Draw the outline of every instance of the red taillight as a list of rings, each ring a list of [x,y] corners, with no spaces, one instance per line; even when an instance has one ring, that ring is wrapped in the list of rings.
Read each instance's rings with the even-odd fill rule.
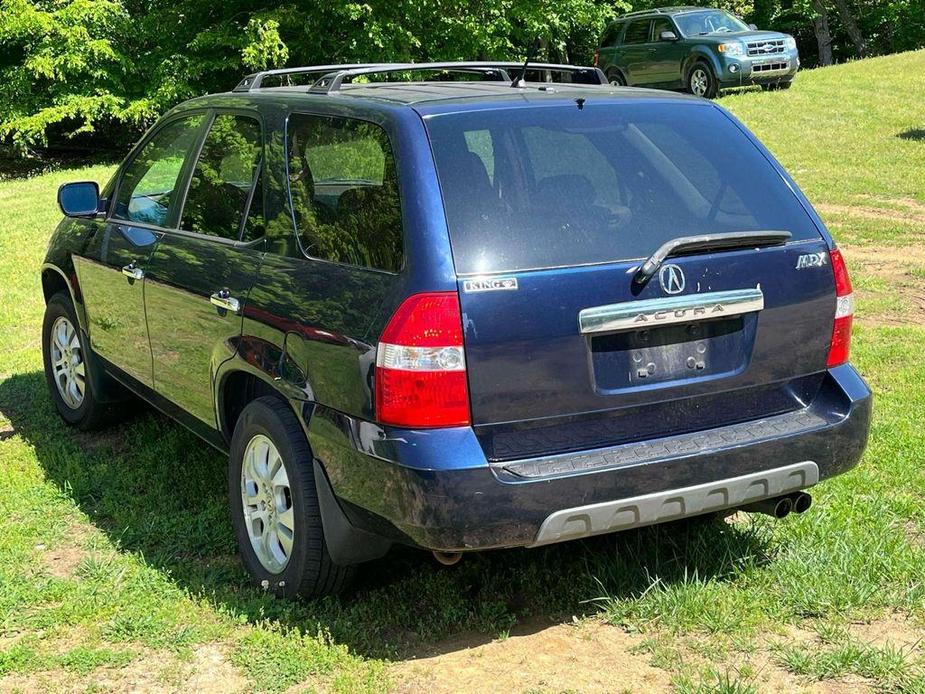
[[[854,306],[852,288],[847,269],[842,255],[838,249],[833,249],[830,254],[831,263],[834,274],[837,301],[835,317],[829,353],[826,366],[833,367],[845,363],[849,358],[851,334],[854,310]]]
[[[599,65],[599,51],[595,51],[593,58],[593,66],[596,66],[595,67]]]
[[[412,428],[423,428],[466,425],[470,423],[469,402],[460,303],[456,292],[419,293],[406,299],[395,312],[381,335],[377,351],[375,387],[375,413],[380,423]]]

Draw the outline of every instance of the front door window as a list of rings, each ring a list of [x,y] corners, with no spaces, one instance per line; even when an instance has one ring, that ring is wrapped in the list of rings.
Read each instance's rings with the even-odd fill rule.
[[[146,143],[126,168],[119,183],[112,216],[117,219],[163,227],[170,224],[170,214],[177,198],[184,163],[199,135],[204,115],[195,115],[166,124],[151,140]]]

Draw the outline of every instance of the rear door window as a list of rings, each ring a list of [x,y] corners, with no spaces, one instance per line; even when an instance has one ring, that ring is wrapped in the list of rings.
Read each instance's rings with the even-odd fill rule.
[[[591,264],[645,258],[669,239],[696,234],[753,230],[791,231],[795,240],[819,238],[819,231],[792,191],[762,153],[728,117],[711,105],[684,103],[673,105],[646,103],[622,104],[588,103],[580,110],[574,106],[498,109],[429,116],[425,119],[433,147],[457,271],[463,275]]]
[[[260,237],[262,192],[257,184],[262,162],[262,147],[260,123],[255,118],[231,114],[219,114],[213,120],[191,178],[180,224],[180,229],[235,241],[242,238],[247,228],[249,238]]]
[[[647,43],[649,38],[651,20],[637,20],[630,23],[627,28],[624,37],[623,43],[629,45]]]
[[[395,272],[402,267],[402,225],[399,195],[394,159],[387,134],[376,124],[360,120],[301,114],[293,114],[288,125],[288,161],[291,196],[302,250],[310,257]]]

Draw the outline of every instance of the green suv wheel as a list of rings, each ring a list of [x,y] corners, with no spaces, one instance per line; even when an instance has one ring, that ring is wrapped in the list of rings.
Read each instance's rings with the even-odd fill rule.
[[[792,84],[792,81],[782,81],[784,82],[779,82],[764,84],[761,85],[764,91],[770,91],[785,90],[790,88]]]
[[[608,81],[611,86],[626,86],[626,80],[620,72],[616,70],[612,70],[607,73],[607,77]]]
[[[688,87],[690,92],[696,96],[711,99],[717,95],[718,89],[718,83],[710,67],[706,63],[699,62],[692,67],[688,77]]]

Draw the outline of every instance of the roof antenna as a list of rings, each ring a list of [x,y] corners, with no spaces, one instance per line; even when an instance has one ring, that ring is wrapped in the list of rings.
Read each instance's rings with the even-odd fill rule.
[[[530,50],[524,62],[521,73],[513,80],[510,86],[514,88],[521,88],[526,86],[526,71],[530,62],[534,60],[542,45],[541,37],[537,37],[534,41]]]

